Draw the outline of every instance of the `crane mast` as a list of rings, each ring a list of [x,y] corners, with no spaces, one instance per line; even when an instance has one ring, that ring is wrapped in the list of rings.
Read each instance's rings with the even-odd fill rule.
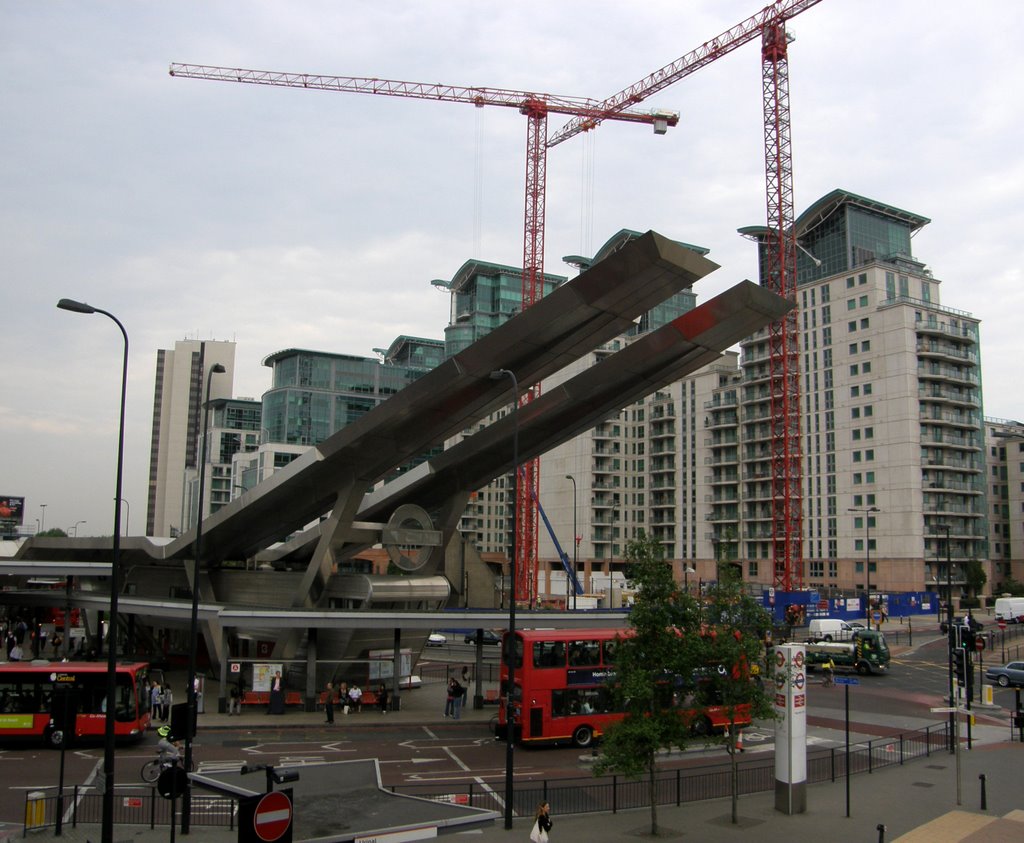
[[[630,107],[760,36],[762,40],[762,78],[767,226],[762,284],[796,304],[796,241],[795,236],[786,21],[822,0],[777,0],[756,14],[630,86],[605,99],[592,112],[576,116],[549,138],[548,146],[554,146],[616,114],[619,109]],[[783,319],[769,326],[773,585],[787,591],[801,587],[803,582],[802,526],[803,497],[799,405],[798,315],[795,306]]]
[[[523,266],[521,288],[522,309],[526,309],[536,303],[543,293],[548,113],[577,116],[594,114],[601,104],[593,99],[499,88],[471,87],[382,79],[374,77],[351,77],[257,70],[172,62],[169,71],[171,76],[250,84],[464,103],[480,107],[487,105],[516,108],[527,118],[526,188],[525,192]],[[522,465],[522,481],[515,484],[517,490],[514,513],[516,578],[513,588],[514,600],[535,604],[538,592],[538,521],[534,502],[539,493],[539,460],[535,458]],[[678,114],[661,111],[648,112],[631,109],[627,103],[601,118],[652,125],[656,134],[664,134],[668,127],[678,125]],[[518,399],[521,407],[540,397],[540,383],[529,386]]]

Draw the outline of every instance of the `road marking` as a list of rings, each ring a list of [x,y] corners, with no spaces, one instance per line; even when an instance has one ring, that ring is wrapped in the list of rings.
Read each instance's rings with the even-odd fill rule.
[[[471,772],[471,768],[459,759],[449,747],[445,746],[443,749],[446,754],[465,772]]]

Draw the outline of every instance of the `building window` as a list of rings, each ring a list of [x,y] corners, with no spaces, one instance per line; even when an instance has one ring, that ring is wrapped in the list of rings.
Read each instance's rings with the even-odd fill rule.
[[[861,307],[868,307],[868,296],[864,295],[859,297],[858,305]]]
[[[865,483],[875,483],[875,471],[870,471],[865,473]]]
[[[867,284],[867,273],[863,273],[858,276],[858,284],[863,285]]]
[[[855,279],[852,277],[850,277],[846,279],[846,285],[847,289],[853,288],[855,285]]]
[[[856,419],[860,418],[861,413],[861,409],[858,407],[852,407],[851,410],[851,418]]]
[[[852,452],[853,463],[858,463],[862,461],[862,452],[858,450]]]
[[[847,301],[847,307],[848,311],[852,311],[852,310],[856,309],[857,305],[856,300],[852,298]]]
[[[874,461],[874,449],[866,449],[865,452],[865,461]]]
[[[872,365],[871,362],[865,362],[862,366],[862,372],[865,374],[870,373],[872,369]]]
[[[859,397],[860,393],[860,386],[853,386],[850,391],[851,397]]]
[[[849,346],[849,355],[853,355],[857,354],[858,348],[857,343],[850,343]]]
[[[852,430],[852,437],[853,441],[859,441],[861,438],[861,431],[858,427]]]
[[[870,325],[870,318],[862,318],[860,321],[860,326],[861,330],[869,329]]]
[[[873,427],[866,427],[864,430],[864,435],[865,439],[873,439]]]
[[[860,348],[861,352],[865,352],[870,351],[870,340],[866,340],[861,342]]]
[[[853,473],[853,485],[859,485],[863,483],[863,477],[861,473]]]
[[[856,363],[850,366],[850,376],[857,376],[859,373],[859,367]]]

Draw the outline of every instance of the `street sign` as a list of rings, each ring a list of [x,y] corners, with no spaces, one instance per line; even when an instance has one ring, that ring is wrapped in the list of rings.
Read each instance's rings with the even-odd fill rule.
[[[981,635],[978,635],[975,640],[975,649],[980,652],[984,650],[986,645],[985,640]]]
[[[833,681],[838,685],[859,685],[859,679],[855,677],[835,677]]]
[[[1007,625],[1006,620],[1001,618],[996,621],[1000,630],[1005,630]]]
[[[253,822],[256,833],[260,840],[272,843],[281,839],[285,833],[291,829],[292,815],[292,803],[285,793],[278,791],[273,791],[263,796],[256,808]]]
[[[955,707],[948,707],[934,707],[930,708],[930,712],[935,713],[951,713],[959,710]]]
[[[157,790],[163,798],[181,797],[184,793],[188,785],[188,780],[186,772],[182,767],[175,765],[166,768],[160,772],[157,782]]]

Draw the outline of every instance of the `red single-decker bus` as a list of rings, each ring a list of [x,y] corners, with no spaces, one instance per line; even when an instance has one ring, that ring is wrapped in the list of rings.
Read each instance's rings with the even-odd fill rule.
[[[36,662],[16,662],[0,664],[0,740],[38,738],[55,747],[79,739],[104,737],[106,720],[107,662]],[[151,721],[148,674],[149,664],[141,663],[118,663],[116,671],[115,716],[115,738],[124,740],[142,738]]]

